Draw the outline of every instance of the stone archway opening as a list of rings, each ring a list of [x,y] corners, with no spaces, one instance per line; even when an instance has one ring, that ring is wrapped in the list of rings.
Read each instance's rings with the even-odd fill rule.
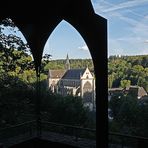
[[[95,85],[94,78],[95,77],[94,72],[94,68],[92,59],[88,48],[85,42],[82,37],[79,33],[71,24],[64,20],[58,24],[49,37],[44,47],[43,55],[51,55],[50,59],[48,59],[47,63],[45,66],[45,71],[46,69],[48,75],[47,79],[48,87],[47,89],[52,93],[56,95],[61,95],[61,96],[66,98],[67,100],[66,101],[74,99],[77,100],[76,97],[79,98],[79,101],[82,101],[82,110],[86,107],[84,103],[83,93],[85,92],[85,88],[82,83],[84,82],[82,78],[92,82],[92,91],[91,93],[93,97],[89,98],[91,102],[95,103],[94,100],[95,87],[93,86]],[[78,110],[77,106],[76,105],[73,109],[75,113],[76,111],[74,110]],[[96,119],[91,119],[91,121],[94,121],[93,125],[95,125],[95,122]],[[65,114],[67,114],[69,110],[67,110]],[[67,117],[67,121],[64,123],[69,122]],[[88,111],[91,113],[92,109]],[[75,120],[76,122],[82,120]],[[81,122],[80,125],[82,125],[83,126]],[[82,123],[85,124],[85,122]],[[70,97],[72,98],[67,98]],[[71,105],[70,103],[69,106]],[[80,113],[81,115],[81,110]],[[76,123],[71,123],[74,124]]]

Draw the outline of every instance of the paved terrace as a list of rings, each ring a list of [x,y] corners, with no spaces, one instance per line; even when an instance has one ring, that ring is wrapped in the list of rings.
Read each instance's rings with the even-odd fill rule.
[[[88,129],[84,129],[77,127],[70,126],[68,125],[58,124],[46,122],[42,123],[42,130],[39,132],[37,132],[36,128],[37,126],[35,121],[31,121],[19,125],[7,128],[0,130],[0,142],[3,146],[3,148],[7,148],[19,143],[38,137],[41,139],[46,140],[53,142],[65,144],[76,147],[81,148],[96,148],[96,141],[93,139],[89,138],[85,138],[85,133],[87,133],[92,132],[94,135],[95,131],[93,130]],[[80,131],[81,129],[81,133]],[[83,133],[82,131],[83,129]]]

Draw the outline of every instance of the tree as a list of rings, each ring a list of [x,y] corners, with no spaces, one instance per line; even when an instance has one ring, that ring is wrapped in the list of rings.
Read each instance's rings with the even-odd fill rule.
[[[148,104],[147,100],[139,100],[131,95],[126,95],[116,94],[118,95],[114,96],[113,97],[109,103],[109,108],[112,110],[113,120],[109,122],[109,130],[113,132],[117,132],[120,133],[146,137],[148,136],[148,126],[147,128],[148,120]]]
[[[27,43],[26,43],[19,37],[15,34],[16,27],[14,23],[13,23],[11,19],[6,19],[2,21],[0,27],[0,49],[1,47],[0,54],[0,75],[7,75],[5,74],[12,76],[17,77],[24,81],[25,82],[31,83],[36,81],[36,79],[33,80],[34,77],[35,79],[35,68],[34,64],[30,51],[30,49]],[[11,30],[11,35],[10,33],[6,33],[5,29]],[[10,28],[7,28],[8,27]]]
[[[113,118],[116,120],[117,117],[120,110],[121,105],[122,105],[124,98],[123,100],[124,97],[122,93],[117,93],[117,94],[112,96],[110,101],[109,104],[109,108],[111,109]]]
[[[112,88],[114,80],[115,80],[115,74],[113,73],[109,75],[108,76],[108,88]]]
[[[138,82],[137,81],[138,86],[142,86],[148,93],[148,76],[146,77],[139,77]]]
[[[148,67],[148,56],[144,56],[142,59],[142,62],[141,63],[144,68]]]
[[[129,80],[121,80],[120,82],[120,86],[123,88],[129,87],[131,85],[131,81]]]
[[[124,56],[120,58],[114,57],[109,58],[108,63],[108,77],[109,87],[111,87],[111,83],[113,88],[114,87],[119,87],[121,86],[121,82],[119,81],[125,80],[129,80],[131,81],[131,85],[136,85],[140,84],[142,86],[146,88],[146,78],[148,74],[147,69],[147,63],[146,63],[148,56],[146,55],[142,56]],[[114,79],[112,83],[111,79],[112,74],[114,74]],[[141,79],[141,78],[143,78],[142,82]]]
[[[35,76],[36,76],[35,72],[34,65],[31,54],[30,55],[30,50],[27,44],[19,37],[15,34],[16,27],[14,23],[9,19],[4,19],[0,24],[0,116],[1,120],[0,123],[0,127],[9,126],[13,124],[17,124],[26,120],[24,119],[23,118],[23,114],[28,113],[33,113],[32,110],[32,104],[30,104],[30,99],[35,97],[30,92],[34,91],[34,89],[31,84],[35,82],[36,80]],[[11,33],[5,32],[7,28]]]
[[[81,98],[80,97],[68,96],[64,97],[60,95],[56,94],[57,95],[50,93],[48,90],[47,92],[42,94],[42,105],[41,109],[42,115],[43,120],[49,121],[66,124],[81,126],[86,127],[94,126],[95,125],[95,121],[94,120],[90,114],[89,110],[85,107],[84,106]]]

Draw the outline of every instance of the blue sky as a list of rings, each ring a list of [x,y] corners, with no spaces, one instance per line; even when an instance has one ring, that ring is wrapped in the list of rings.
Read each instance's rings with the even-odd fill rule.
[[[139,55],[148,54],[148,0],[91,0],[96,14],[97,14],[107,19],[108,23],[108,56],[113,55]],[[45,46],[44,48],[44,52],[43,54],[47,53],[52,55],[52,59],[61,59],[66,58],[67,53],[68,54],[70,59],[71,58],[91,58],[90,52],[89,51],[83,39],[77,31],[76,29],[66,22],[62,21],[54,30],[53,32],[47,41]],[[17,34],[21,35],[21,33]]]
[[[108,23],[108,56],[113,55],[139,55],[148,54],[148,0],[96,0],[92,0],[92,3],[96,14],[102,16],[107,19]],[[67,53],[68,53],[70,58],[91,58],[91,56],[87,47],[84,41],[78,32],[71,25],[64,21],[62,21],[56,28],[51,35],[46,44],[44,49],[44,53],[49,53],[51,54],[53,59],[61,58],[65,58]]]
[[[48,39],[44,48],[44,52],[43,54],[47,53],[52,55],[52,59],[65,59],[68,53],[70,59],[71,58],[91,58],[91,56],[87,47],[83,39],[76,29],[68,23],[66,21],[62,21],[54,30]]]
[[[108,20],[108,55],[131,55],[148,54],[148,4],[148,0],[97,0],[92,0],[93,6],[94,8],[96,13],[104,17]]]

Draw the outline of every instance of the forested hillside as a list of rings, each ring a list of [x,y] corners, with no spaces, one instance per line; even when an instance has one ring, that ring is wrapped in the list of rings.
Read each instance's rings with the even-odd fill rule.
[[[113,56],[109,57],[108,62],[108,86],[109,88],[116,87],[125,87],[131,85],[136,85],[144,87],[147,92],[148,92],[148,55],[139,55],[135,56],[120,56],[122,57]]]
[[[93,64],[92,59],[70,59],[69,62],[70,60],[70,65],[71,69],[84,68],[89,67],[90,70],[93,70]],[[65,61],[65,59],[62,59],[58,60],[52,60],[47,63],[44,68],[45,71],[51,69],[64,69],[66,59]]]
[[[110,101],[108,103],[108,107],[109,107],[112,118],[109,123],[109,131],[118,133],[137,136],[148,137],[148,126],[147,128],[148,122],[147,118],[148,106],[148,97],[146,96],[140,99],[137,99],[137,95],[134,94],[136,93],[129,93],[125,94],[118,92],[120,93],[114,93],[111,97]],[[108,59],[108,85],[110,88],[113,87],[121,87],[123,88],[130,85],[136,85],[144,87],[147,92],[148,92],[148,55],[139,55],[135,56],[123,56],[119,57],[113,56]]]

